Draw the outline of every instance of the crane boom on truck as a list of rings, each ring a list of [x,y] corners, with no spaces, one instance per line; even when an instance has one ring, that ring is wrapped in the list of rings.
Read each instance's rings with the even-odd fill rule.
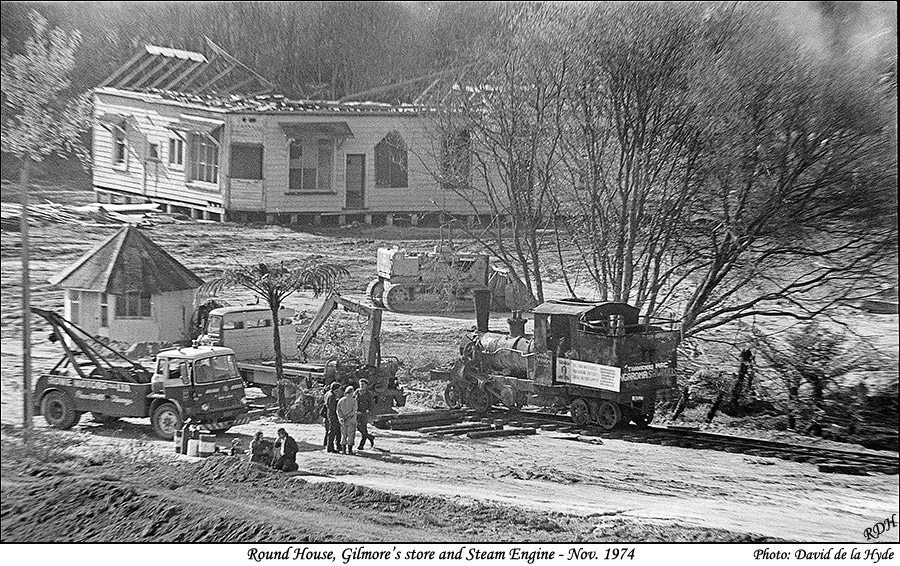
[[[35,385],[35,414],[43,414],[48,423],[55,428],[68,429],[78,422],[83,413],[90,412],[97,421],[124,417],[150,417],[154,431],[160,438],[171,439],[187,418],[213,432],[221,432],[250,420],[242,381],[237,369],[232,350],[220,347],[179,348],[162,351],[156,357],[153,371],[128,358],[56,313],[32,307],[32,312],[44,318],[54,330],[50,340],[60,344],[64,351],[62,359],[48,372],[40,376]]]

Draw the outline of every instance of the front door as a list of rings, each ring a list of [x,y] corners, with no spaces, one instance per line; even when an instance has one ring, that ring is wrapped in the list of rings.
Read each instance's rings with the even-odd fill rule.
[[[360,209],[364,208],[365,197],[364,196],[365,174],[365,154],[346,154],[346,201],[345,208],[350,209]]]

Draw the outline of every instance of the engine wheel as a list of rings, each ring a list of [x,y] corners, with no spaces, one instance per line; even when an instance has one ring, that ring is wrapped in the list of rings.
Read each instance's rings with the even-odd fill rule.
[[[606,400],[601,402],[598,408],[598,412],[597,419],[600,426],[605,430],[609,430],[617,426],[620,422],[622,418],[622,412],[619,406],[615,403]]]
[[[177,430],[180,430],[183,424],[182,418],[179,411],[175,405],[171,403],[163,403],[154,410],[151,417],[151,421],[155,434],[160,438],[167,440],[173,439]]]
[[[448,408],[455,409],[462,407],[464,401],[463,392],[458,386],[451,382],[446,385],[444,392],[444,399]]]
[[[76,411],[74,403],[66,393],[58,391],[51,391],[43,397],[41,405],[41,411],[45,418],[46,422],[54,428],[63,429],[68,429],[75,425],[80,419],[82,413]]]
[[[635,413],[631,418],[632,422],[639,428],[645,428],[651,423],[654,416],[653,412],[645,414],[639,413]]]
[[[580,426],[586,426],[590,421],[590,414],[588,404],[584,399],[579,397],[573,400],[570,407],[570,414],[573,421]]]
[[[92,420],[99,423],[106,424],[110,424],[118,421],[118,417],[92,411],[91,414]]]
[[[490,396],[483,386],[479,385],[469,391],[467,398],[467,403],[469,407],[473,409],[476,413],[481,414],[485,413],[490,409],[491,405]]]

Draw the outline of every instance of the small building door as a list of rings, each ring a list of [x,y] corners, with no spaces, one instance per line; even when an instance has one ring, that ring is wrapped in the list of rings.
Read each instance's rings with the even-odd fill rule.
[[[346,154],[346,199],[345,208],[350,209],[360,209],[364,208],[365,198],[365,154]]]

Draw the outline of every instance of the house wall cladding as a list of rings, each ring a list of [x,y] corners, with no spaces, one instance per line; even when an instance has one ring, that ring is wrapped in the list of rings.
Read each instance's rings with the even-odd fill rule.
[[[410,113],[341,113],[284,112],[278,113],[230,112],[166,100],[154,101],[141,94],[95,92],[95,126],[93,134],[93,181],[95,188],[133,195],[171,204],[215,210],[222,207],[230,212],[248,211],[281,214],[364,212],[369,213],[415,213],[444,212],[461,215],[474,214],[470,205],[453,191],[442,189],[436,175],[440,144],[426,117]],[[290,159],[290,142],[281,124],[345,122],[353,133],[352,137],[335,137],[330,191],[289,191]],[[168,126],[181,120],[184,115],[224,121],[220,142],[218,185],[186,181],[185,170],[191,166],[186,138],[183,167],[174,167],[169,162],[169,140],[182,139]],[[408,148],[408,182],[406,187],[378,187],[375,183],[375,146],[392,131],[398,132]],[[262,179],[232,179],[229,174],[231,144],[262,145]],[[347,207],[346,172],[348,154],[365,154],[364,197],[363,207]],[[128,158],[124,168],[114,165],[114,132],[98,119],[106,113],[127,116]],[[149,144],[158,144],[159,160],[150,160]],[[318,136],[309,133],[309,140]]]
[[[134,98],[98,93],[95,97],[95,126],[93,130],[93,186],[98,189],[105,189],[170,202],[202,207],[222,206],[222,195],[218,186],[206,183],[187,183],[185,176],[186,159],[181,168],[169,164],[169,139],[181,139],[168,126],[177,122],[183,114],[225,121],[223,114],[198,107],[159,104]],[[115,136],[111,128],[99,123],[99,117],[108,113],[126,116],[127,160],[124,168],[114,166],[114,144]],[[150,160],[149,151],[151,142],[159,145],[159,160]]]

